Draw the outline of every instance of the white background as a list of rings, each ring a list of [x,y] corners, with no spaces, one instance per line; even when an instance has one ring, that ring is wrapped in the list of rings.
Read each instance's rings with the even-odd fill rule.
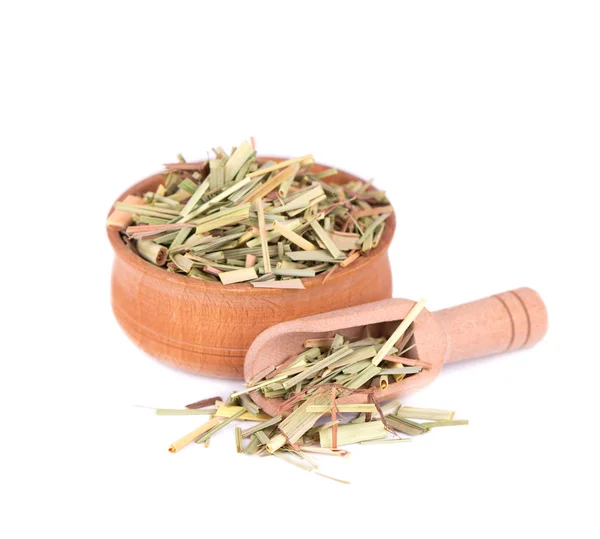
[[[598,200],[600,124],[600,20],[597,2],[252,2],[77,2],[21,2],[0,7],[2,208],[3,236],[0,487],[4,495],[0,532],[3,537],[293,537],[298,536],[357,537],[379,534],[395,537],[597,537],[598,431]],[[454,409],[470,426],[435,431],[407,445],[358,447],[349,460],[321,459],[322,471],[353,481],[351,486],[338,485],[277,461],[237,456],[231,430],[216,436],[208,450],[194,446],[174,456],[166,451],[171,441],[198,425],[197,417],[165,418],[133,405],[173,407],[240,387],[239,383],[192,376],[166,367],[141,353],[123,334],[110,312],[109,287],[112,253],[104,232],[104,218],[113,200],[128,186],[155,171],[181,151],[187,158],[203,158],[212,145],[232,146],[254,134],[260,153],[296,156],[312,152],[318,160],[375,180],[396,206],[398,226],[391,252],[396,297],[427,298],[431,311],[524,285],[537,289],[547,303],[551,322],[548,336],[534,349],[448,367],[432,385],[409,399],[408,404]]]

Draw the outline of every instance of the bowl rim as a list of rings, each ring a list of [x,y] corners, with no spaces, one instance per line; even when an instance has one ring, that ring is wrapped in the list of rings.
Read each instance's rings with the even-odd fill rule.
[[[119,230],[107,228],[107,234],[116,256],[145,274],[194,289],[205,290],[215,289],[224,292],[279,296],[285,294],[295,293],[303,289],[283,289],[254,287],[249,283],[237,283],[224,285],[219,282],[214,282],[197,279],[167,271],[150,263],[130,250],[121,239]],[[361,256],[352,264],[346,267],[338,267],[328,279],[325,284],[332,284],[374,262],[387,252],[393,238],[396,226],[396,216],[394,211],[388,220],[379,244],[366,255]],[[153,184],[157,184],[164,176],[163,172],[159,172],[145,178],[134,184],[119,196],[115,201],[121,201],[128,195],[142,194],[150,189]],[[347,178],[343,183],[350,181],[366,181],[361,178],[338,168],[319,163],[313,163],[315,168],[323,170],[330,168],[335,168],[339,175]],[[324,285],[323,281],[328,273],[326,272],[315,277],[301,278],[302,282],[306,289]],[[259,156],[259,160],[272,160],[278,162],[288,159],[287,157]],[[112,211],[114,202],[109,211],[108,216]]]

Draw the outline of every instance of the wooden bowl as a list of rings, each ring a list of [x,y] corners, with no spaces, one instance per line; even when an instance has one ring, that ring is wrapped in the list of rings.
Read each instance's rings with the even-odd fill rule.
[[[306,290],[284,290],[256,288],[247,283],[228,285],[204,281],[169,272],[146,261],[128,249],[117,231],[107,230],[115,255],[112,276],[112,307],[118,322],[131,339],[148,354],[178,368],[203,375],[242,379],[245,354],[253,340],[264,330],[281,322],[388,298],[392,295],[391,270],[387,253],[395,228],[395,214],[387,220],[387,225],[378,246],[346,268],[339,267],[323,285],[324,275],[302,279]],[[121,196],[119,200],[130,194],[139,195],[154,190],[164,179],[163,174],[156,174],[134,185]],[[333,183],[344,183],[361,179],[340,170],[336,176],[328,178]],[[314,164],[314,170],[320,171],[331,167]],[[260,159],[279,161],[284,158],[265,157]]]

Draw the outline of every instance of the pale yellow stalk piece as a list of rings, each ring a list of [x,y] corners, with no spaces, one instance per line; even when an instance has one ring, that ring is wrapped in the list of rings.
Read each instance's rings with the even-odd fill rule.
[[[253,267],[249,268],[242,268],[238,270],[227,271],[222,273],[218,274],[219,279],[220,279],[224,285],[236,283],[243,282],[258,278],[256,271]]]
[[[215,417],[228,418],[245,409],[241,406],[228,406],[226,405],[218,407],[215,413]],[[258,421],[268,421],[272,417],[262,412],[258,414],[253,414],[249,412],[246,412],[237,418],[241,420]]]
[[[433,428],[439,427],[454,426],[468,425],[469,424],[468,420],[438,420],[440,421],[425,422],[420,425],[428,429]]]
[[[413,407],[401,405],[395,412],[396,417],[410,419],[414,419],[431,420],[435,421],[440,420],[453,420],[455,413],[454,411],[450,411],[438,409],[422,408]]]
[[[222,420],[219,418],[213,418],[196,429],[187,434],[171,444],[169,448],[169,452],[174,453],[178,451],[187,445],[191,443],[200,436],[218,424]]]
[[[253,267],[256,263],[257,258],[256,257],[255,255],[248,254],[247,256],[246,254],[245,267],[248,268]]]
[[[313,244],[299,235],[293,231],[282,225],[277,221],[273,225],[274,232],[275,231],[305,251],[309,251],[318,250],[318,247]]]
[[[338,425],[337,442],[338,446],[348,445],[364,441],[378,439],[382,439],[388,437],[388,432],[381,421],[373,421],[366,423]],[[332,448],[332,429],[327,429],[319,432],[320,443],[321,447],[328,448]]]
[[[236,397],[243,394],[250,392],[265,386],[270,385],[273,383],[281,381],[288,377],[285,374],[283,375],[279,375],[272,378],[264,381],[240,391],[231,394],[231,397]],[[219,405],[216,403],[217,407]]]
[[[373,365],[377,366],[394,346],[398,340],[399,340],[410,325],[416,318],[423,308],[426,300],[420,299],[402,321],[397,328],[383,345],[372,360]]]
[[[265,223],[264,210],[262,198],[260,198],[255,201],[255,205],[257,210],[258,218],[259,230],[261,241],[261,246],[262,250],[264,267],[265,273],[271,273],[271,261],[269,255],[268,248],[268,244],[266,234],[266,227]]]
[[[290,178],[294,178],[300,168],[300,164],[295,163],[282,170],[268,179],[256,189],[247,194],[242,201],[242,203],[253,202],[261,198],[262,198],[275,189],[279,187],[279,185]],[[264,174],[264,170],[260,173]]]

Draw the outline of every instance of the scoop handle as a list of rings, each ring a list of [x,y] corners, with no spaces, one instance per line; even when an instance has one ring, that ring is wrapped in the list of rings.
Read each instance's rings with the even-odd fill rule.
[[[449,348],[445,362],[455,362],[464,360],[531,346],[537,343],[547,333],[548,319],[546,308],[540,296],[531,288],[520,288],[436,312],[435,316],[446,330]]]

